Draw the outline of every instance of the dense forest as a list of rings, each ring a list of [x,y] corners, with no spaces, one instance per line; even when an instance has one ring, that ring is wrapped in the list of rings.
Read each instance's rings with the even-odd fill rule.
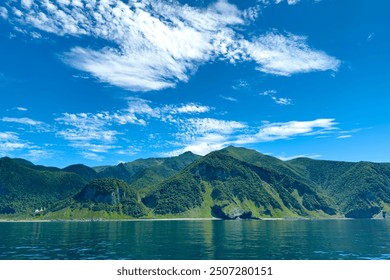
[[[362,218],[385,217],[390,208],[390,163],[324,161],[302,158],[285,161],[252,150],[230,146],[222,150],[213,152],[203,157],[187,152],[177,157],[140,159],[132,162],[111,166],[90,167],[80,164],[72,165],[62,169],[37,165],[23,159],[0,158],[0,218],[69,219],[103,219],[199,217],[211,217],[227,219],[298,218]]]

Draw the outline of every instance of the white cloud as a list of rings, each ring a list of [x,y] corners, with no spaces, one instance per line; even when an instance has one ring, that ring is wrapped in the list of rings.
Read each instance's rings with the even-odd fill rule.
[[[22,6],[26,9],[30,9],[32,5],[34,0],[21,0],[21,2]]]
[[[336,129],[337,124],[334,119],[317,119],[312,121],[293,121],[282,123],[267,123],[260,127],[259,132],[253,135],[244,135],[239,138],[236,142],[238,144],[245,144],[252,143],[267,142],[282,139],[287,139],[298,136],[311,135],[316,135],[326,133]]]
[[[286,36],[274,33],[269,33],[258,38],[251,42],[242,42],[248,56],[259,64],[257,70],[267,73],[276,75],[289,76],[293,74],[317,71],[331,70],[336,71],[340,65],[340,61],[334,58],[329,56],[323,52],[314,50],[307,45],[305,37],[297,36],[290,34]]]
[[[136,154],[141,150],[137,148],[132,146],[127,147],[126,149],[118,150],[117,153],[121,155],[132,156]]]
[[[374,39],[375,35],[375,33],[370,33],[367,38],[367,41],[372,41]]]
[[[196,134],[203,134],[212,132],[216,132],[222,134],[230,134],[238,129],[242,129],[247,127],[247,125],[241,122],[221,120],[209,118],[191,118],[186,120],[184,124],[188,129],[193,129]]]
[[[282,98],[272,97],[272,98],[275,102],[276,103],[280,105],[291,105],[292,103],[291,99],[287,98]]]
[[[28,109],[23,107],[16,107],[16,110],[21,111],[28,111]]]
[[[104,156],[96,154],[97,153],[89,152],[81,152],[80,154],[86,159],[88,159],[94,161],[98,161],[100,162],[104,160]]]
[[[106,153],[113,149],[121,148],[119,147],[121,146],[108,145],[98,144],[94,144],[83,142],[74,142],[76,143],[72,143],[70,146],[74,147],[78,149],[85,150],[95,153]]]
[[[100,129],[100,130],[95,129],[83,130],[79,128],[74,128],[76,129],[67,129],[57,132],[57,135],[63,137],[63,138],[72,142],[76,141],[77,142],[82,142],[78,145],[81,146],[79,147],[89,145],[89,143],[85,143],[85,142],[90,141],[100,141],[106,143],[111,143],[115,141],[117,137],[115,137],[118,133],[117,131]]]
[[[277,91],[275,90],[268,90],[263,92],[262,92],[258,95],[265,96],[269,96],[276,104],[281,105],[290,105],[292,104],[292,100],[289,98],[284,98],[276,97]]]
[[[144,99],[131,97],[133,98],[127,98],[128,102],[128,108],[119,112],[115,114],[115,118],[122,124],[131,123],[145,125],[147,124],[145,118],[154,118],[159,119],[170,122],[175,122],[175,118],[171,115],[184,114],[200,114],[208,112],[214,108],[194,103],[181,104],[177,105],[172,105],[158,106],[152,107],[150,101]]]
[[[262,92],[258,95],[267,96],[272,96],[278,92],[275,90],[268,90],[263,92]]]
[[[112,112],[86,113],[64,113],[54,120],[62,127],[56,133],[57,136],[69,141],[69,145],[85,155],[90,159],[95,158],[101,160],[100,156],[96,157],[93,155],[115,151],[121,154],[128,151],[115,144],[119,141],[118,137],[121,133],[118,132],[117,127],[127,125],[147,126],[151,121],[167,122],[171,125],[184,125],[185,120],[182,118],[185,116],[209,112],[213,108],[194,103],[190,103],[174,105],[153,106],[152,102],[139,98],[132,97],[126,99],[128,103],[126,108]],[[221,121],[218,123],[214,123],[209,119],[203,125],[196,119],[190,119],[193,130],[206,132],[214,130],[229,130],[228,124]],[[233,123],[231,129],[238,125]]]
[[[113,149],[120,148],[117,146],[113,145],[117,140],[118,131],[109,128],[109,121],[104,120],[105,114],[98,114],[94,115],[90,114],[69,114],[65,113],[62,118],[57,118],[56,121],[61,124],[66,126],[70,126],[70,128],[63,128],[56,133],[57,136],[69,141],[69,146],[77,149],[84,158],[97,161],[101,161],[105,158],[97,153],[108,153]]]
[[[111,118],[110,117],[108,113],[104,112],[93,115],[95,114],[87,113],[80,113],[76,114],[68,113],[63,113],[63,116],[55,119],[56,121],[60,122],[65,125],[73,126],[83,130],[87,130],[89,129],[94,130],[99,128],[105,125],[107,120]]]
[[[40,33],[36,32],[31,32],[30,34],[32,38],[37,39],[41,39],[42,37],[42,35]]]
[[[331,130],[335,129],[336,124],[333,119],[319,119],[311,121],[292,121],[284,123],[272,123],[264,125],[256,135],[260,139],[264,140],[268,140],[283,139],[304,134],[311,133],[313,136],[313,132],[318,133],[316,129],[327,130]]]
[[[176,156],[188,151],[192,152],[199,155],[205,155],[213,151],[222,149],[230,144],[226,136],[221,135],[217,134],[206,134],[206,135],[199,137],[195,139],[191,142],[185,145],[185,147],[172,151],[173,152],[164,153],[163,156]]]
[[[176,111],[178,113],[185,113],[189,114],[194,113],[204,113],[210,111],[210,107],[206,106],[197,105],[197,104],[190,103],[182,106],[175,109],[173,110]]]
[[[41,150],[37,149],[30,149],[27,154],[26,154],[23,156],[34,161],[38,161],[44,159],[48,159],[53,157],[54,153],[50,151]]]
[[[178,155],[184,152],[189,151],[200,155],[204,155],[212,151],[224,148],[233,142],[232,141],[236,134],[247,127],[247,125],[241,122],[214,119],[210,118],[192,118],[188,119],[182,120],[179,123],[179,133],[175,134],[175,138],[179,141],[173,144],[182,147],[164,155],[171,156]]]
[[[298,4],[301,0],[287,0],[287,4],[290,5],[294,5]],[[279,4],[285,1],[283,0],[275,0],[275,4]],[[269,4],[269,1],[265,0],[261,0],[264,2],[266,2],[266,4]],[[316,2],[319,0],[313,0]]]
[[[300,2],[300,0],[287,0],[287,3],[290,5],[294,5]]]
[[[20,139],[17,133],[13,132],[0,132],[0,156],[10,156],[10,153],[16,150],[20,150],[24,149],[29,148],[29,143]]]
[[[170,156],[178,155],[187,151],[191,151],[197,154],[204,155],[212,151],[221,149],[230,145],[255,144],[253,143],[268,142],[283,139],[290,139],[299,136],[310,136],[325,133],[329,133],[333,130],[337,130],[335,119],[318,119],[311,121],[293,121],[282,123],[266,123],[261,127],[257,133],[247,133],[248,127],[246,124],[234,121],[223,121],[212,119],[188,119],[182,128],[181,132],[175,135],[178,142],[171,144],[181,147],[163,155]]]
[[[0,7],[0,17],[4,19],[7,19],[8,17],[8,10],[5,8],[4,7]]]
[[[234,90],[238,90],[247,88],[249,87],[249,83],[245,80],[240,79],[240,80],[235,81],[235,82],[232,87]]]
[[[0,140],[3,141],[17,140],[18,138],[19,137],[15,134],[17,133],[9,132],[0,132]]]
[[[56,2],[57,2],[61,5],[62,5],[66,6],[70,4],[71,0],[56,0]]]
[[[341,139],[351,138],[353,136],[351,135],[341,135],[336,138]]]
[[[3,117],[1,120],[1,121],[6,122],[11,122],[18,123],[26,125],[37,126],[43,125],[43,122],[33,120],[29,118],[17,118]]]
[[[61,124],[67,126],[72,127],[70,128],[63,129],[57,132],[57,135],[71,142],[71,145],[75,145],[79,147],[84,147],[94,144],[90,141],[97,141],[103,143],[112,143],[116,141],[116,136],[120,133],[106,127],[108,124],[111,118],[107,113],[100,113],[96,114],[84,113],[74,114],[64,113],[62,117],[56,118],[56,121]]]
[[[233,102],[237,102],[239,101],[235,98],[227,96],[221,95],[220,96],[221,98],[226,100],[229,101]]]
[[[247,9],[243,11],[243,17],[248,20],[250,21],[254,21],[258,18],[261,13],[261,9],[260,5],[255,5],[257,6],[250,7]]]
[[[26,154],[21,155],[30,159],[36,161],[43,159],[51,158],[54,154],[54,152],[49,150],[44,150],[40,147],[28,141],[21,139],[17,133],[13,132],[0,132],[0,156],[7,156],[14,157],[14,153],[19,154],[22,152]]]
[[[148,91],[174,87],[177,81],[187,82],[188,78],[185,73],[187,70],[186,66],[179,63],[171,57],[159,57],[157,53],[141,51],[124,55],[120,54],[116,51],[111,49],[106,49],[99,51],[90,50],[79,48],[74,48],[64,56],[64,61],[76,68],[90,73],[102,81],[133,91]]]
[[[23,15],[22,11],[21,11],[18,9],[14,7],[13,9],[12,9],[14,14],[18,17],[22,17]]]
[[[257,62],[257,70],[272,74],[288,76],[294,74],[314,71],[337,70],[340,61],[324,53],[310,48],[303,37],[273,33],[250,39],[245,38],[245,22],[257,18],[259,10],[258,5],[242,11],[225,0],[220,0],[204,8],[198,8],[172,1],[145,0],[124,2],[111,0],[99,1],[45,1],[24,1],[19,10],[14,7],[14,14],[18,16],[10,21],[29,25],[39,30],[55,34],[59,36],[89,37],[93,39],[102,39],[108,43],[95,49],[74,46],[62,56],[63,61],[77,69],[90,73],[100,81],[132,91],[148,91],[174,87],[178,82],[187,82],[200,65],[219,59],[232,63],[251,61]],[[288,4],[294,4],[298,1],[288,0]]]
[[[29,126],[31,130],[42,132],[48,132],[52,130],[51,126],[43,122],[34,120],[26,117],[20,118],[6,117],[4,117],[0,119],[0,121],[10,123],[16,123]],[[19,111],[24,111],[22,110],[21,110]]]

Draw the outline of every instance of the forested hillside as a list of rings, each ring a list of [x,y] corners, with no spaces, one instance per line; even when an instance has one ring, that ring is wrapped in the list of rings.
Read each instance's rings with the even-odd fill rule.
[[[176,157],[141,159],[113,166],[90,167],[80,164],[71,165],[63,169],[36,165],[23,159],[0,158],[0,214],[4,216],[26,216],[52,219],[95,218],[214,217],[226,219],[245,218],[320,218],[329,217],[370,218],[390,210],[390,163],[324,161],[302,158],[285,161],[244,148],[228,147],[202,157],[188,152]]]

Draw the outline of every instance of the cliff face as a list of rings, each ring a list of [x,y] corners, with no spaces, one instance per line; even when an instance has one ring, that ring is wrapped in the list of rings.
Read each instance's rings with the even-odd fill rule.
[[[82,198],[82,199],[86,200],[90,200],[94,202],[106,203],[114,205],[120,203],[120,202],[125,196],[125,195],[124,191],[118,188],[114,191],[106,193],[99,192],[97,188],[93,187],[87,186],[84,191]]]
[[[90,182],[75,196],[76,204],[73,208],[87,208],[93,211],[98,211],[102,210],[108,212],[116,212],[114,213],[129,215],[133,217],[139,217],[146,214],[146,209],[139,201],[137,192],[125,182],[117,179],[109,178],[105,178],[103,179],[96,179]]]

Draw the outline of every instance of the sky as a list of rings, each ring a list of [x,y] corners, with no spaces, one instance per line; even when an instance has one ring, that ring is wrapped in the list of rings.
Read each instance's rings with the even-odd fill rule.
[[[256,0],[176,1],[136,0],[132,1],[96,0],[1,0],[0,5],[0,156],[24,158],[38,164],[62,167],[78,162],[91,166],[112,165],[141,158],[175,156],[188,151],[201,155],[232,145],[249,148],[285,160],[303,156],[325,160],[390,162],[390,36],[389,1],[337,0]]]

